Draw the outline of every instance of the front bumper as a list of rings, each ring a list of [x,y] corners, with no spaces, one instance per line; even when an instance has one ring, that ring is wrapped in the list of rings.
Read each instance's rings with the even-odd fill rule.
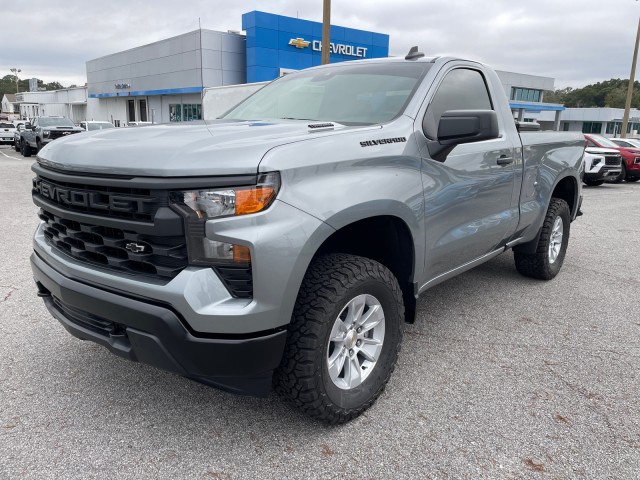
[[[133,361],[137,361],[179,374],[203,383],[236,393],[262,396],[270,392],[272,372],[279,365],[286,340],[286,330],[282,328],[250,335],[224,335],[214,339],[211,335],[199,336],[188,329],[183,319],[168,305],[97,288],[60,274],[35,253],[31,257],[31,264],[38,291],[50,313],[75,337],[100,344],[115,354]]]
[[[621,166],[614,167],[604,166],[595,171],[585,171],[584,175],[584,179],[588,181],[610,180],[615,178],[619,176],[621,172]]]

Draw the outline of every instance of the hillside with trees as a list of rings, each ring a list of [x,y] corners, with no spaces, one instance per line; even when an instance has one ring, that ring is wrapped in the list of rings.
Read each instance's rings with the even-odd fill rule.
[[[625,103],[629,81],[625,79],[612,79],[575,89],[569,87],[552,91],[545,91],[543,98],[544,102],[549,103],[559,103],[563,104],[567,107],[579,107],[577,108],[598,107],[625,108]],[[631,105],[634,108],[640,108],[640,82],[635,81]]]
[[[0,79],[0,100],[5,93],[16,94],[16,87],[15,76],[11,75],[6,75]],[[66,88],[58,82],[50,82],[45,84],[42,80],[38,80],[38,87],[47,90],[53,90]],[[24,92],[29,90],[29,82],[28,78],[23,80],[19,80],[18,84],[20,92]]]

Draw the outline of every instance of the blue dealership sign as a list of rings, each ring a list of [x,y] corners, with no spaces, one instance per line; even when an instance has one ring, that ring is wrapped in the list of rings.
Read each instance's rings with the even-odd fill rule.
[[[276,79],[280,74],[280,69],[292,69],[297,70],[321,64],[322,23],[256,11],[253,11],[242,15],[242,27],[246,32],[247,83]],[[387,57],[389,48],[389,35],[331,25],[330,34],[330,59],[331,63],[357,59]]]

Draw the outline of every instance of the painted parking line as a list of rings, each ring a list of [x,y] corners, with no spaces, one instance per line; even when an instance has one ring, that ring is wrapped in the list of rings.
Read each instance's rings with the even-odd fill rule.
[[[1,154],[8,158],[15,159],[19,159],[19,157],[15,157],[10,155],[8,155],[5,153],[1,151],[0,150],[0,154]]]

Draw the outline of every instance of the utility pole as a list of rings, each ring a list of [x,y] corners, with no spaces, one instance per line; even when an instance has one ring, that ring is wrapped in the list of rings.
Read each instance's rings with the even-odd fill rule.
[[[18,92],[19,88],[19,82],[18,73],[22,72],[21,71],[21,69],[17,68],[14,67],[9,70],[14,74],[16,83],[16,93],[20,93]]]
[[[321,59],[321,64],[330,64],[330,20],[331,4],[331,0],[323,0],[323,17],[322,36]]]
[[[640,19],[639,17],[638,27],[631,70],[627,93],[625,108],[622,125],[621,138],[626,138],[632,97],[635,78],[635,72],[637,60],[639,43],[640,43]]]

